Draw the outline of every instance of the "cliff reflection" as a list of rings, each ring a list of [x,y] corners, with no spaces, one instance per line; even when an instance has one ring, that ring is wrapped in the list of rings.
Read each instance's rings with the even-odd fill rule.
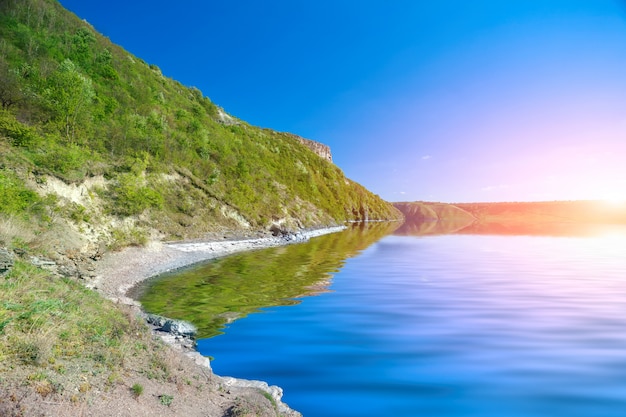
[[[465,219],[461,219],[451,218],[453,219],[429,220],[423,220],[407,219],[400,227],[395,230],[394,235],[405,236],[416,236],[437,235],[455,233],[462,230],[472,223]]]
[[[327,290],[333,274],[342,268],[346,259],[354,256],[398,227],[400,223],[378,223],[374,224],[354,224],[346,231],[317,237],[306,243],[267,249],[234,255],[151,280],[144,286],[140,300],[147,311],[178,319],[190,321],[198,327],[198,338],[205,338],[221,334],[221,329],[229,322],[265,307],[296,304],[300,302],[297,298],[314,295]]]

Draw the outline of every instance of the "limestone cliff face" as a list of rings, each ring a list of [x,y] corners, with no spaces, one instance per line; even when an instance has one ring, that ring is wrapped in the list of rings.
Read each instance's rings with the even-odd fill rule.
[[[288,135],[292,137],[300,142],[321,157],[331,162],[332,162],[332,156],[331,151],[329,146],[323,144],[309,139],[303,138],[297,135],[293,134]]]

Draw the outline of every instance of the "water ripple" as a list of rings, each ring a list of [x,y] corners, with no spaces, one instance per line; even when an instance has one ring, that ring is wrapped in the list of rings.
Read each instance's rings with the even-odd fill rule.
[[[331,292],[303,299],[299,305],[273,307],[230,324],[223,336],[200,341],[200,350],[216,358],[213,365],[218,373],[265,380],[285,388],[285,401],[308,417],[359,416],[428,416],[535,417],[539,416],[606,417],[626,415],[626,243],[625,239],[461,235],[457,236],[410,237],[388,236],[366,249],[359,256],[347,260],[333,278]]]

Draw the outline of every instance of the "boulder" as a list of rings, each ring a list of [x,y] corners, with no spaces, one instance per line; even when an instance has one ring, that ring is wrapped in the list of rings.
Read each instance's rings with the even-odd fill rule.
[[[285,236],[290,232],[284,228],[279,225],[274,223],[270,226],[269,230],[272,234],[273,236],[278,237]]]
[[[146,317],[146,322],[156,327],[161,328],[164,326],[168,319],[162,316],[157,315],[153,314],[147,314]]]
[[[177,335],[191,337],[195,336],[197,333],[197,329],[191,324],[187,322],[181,320],[177,320],[167,319],[163,326],[157,330]]]

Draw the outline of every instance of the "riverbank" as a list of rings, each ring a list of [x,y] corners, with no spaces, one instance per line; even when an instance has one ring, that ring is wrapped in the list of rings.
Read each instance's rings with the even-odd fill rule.
[[[198,263],[236,253],[302,242],[314,237],[345,230],[344,225],[319,229],[307,230],[292,234],[256,238],[178,242],[152,242],[144,247],[128,247],[121,251],[108,253],[96,264],[95,278],[86,285],[96,290],[107,298],[115,302],[131,305],[139,305],[137,301],[127,296],[128,291],[134,286],[150,278]]]
[[[129,306],[137,314],[141,313],[140,303],[128,296],[128,291],[141,282],[161,274],[209,260],[241,252],[303,242],[315,236],[342,231],[346,227],[340,226],[299,232],[294,234],[283,234],[277,236],[243,239],[200,241],[168,243],[154,242],[142,248],[133,247],[107,254],[96,265],[96,276],[88,285],[107,298],[119,304]],[[260,408],[258,390],[264,394],[260,399],[270,397],[280,416],[299,416],[299,413],[291,409],[281,401],[282,391],[281,387],[271,386],[262,381],[250,381],[227,377],[220,377],[212,374],[209,360],[195,351],[190,351],[175,338],[161,332],[153,332],[158,335],[176,351],[178,355],[188,357],[203,372],[210,372],[218,392],[225,389],[238,391],[237,397],[246,404],[240,407]],[[187,402],[207,402],[207,394],[200,393],[196,398],[187,398]],[[226,409],[223,415],[231,415]]]

